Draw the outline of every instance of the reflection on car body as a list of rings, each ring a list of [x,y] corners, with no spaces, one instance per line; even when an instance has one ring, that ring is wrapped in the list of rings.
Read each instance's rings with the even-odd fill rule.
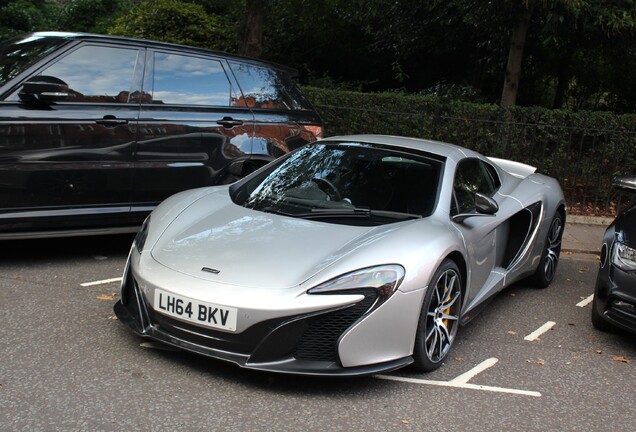
[[[289,70],[277,65],[218,52],[170,44],[106,36],[64,33],[36,33],[4,42],[0,48],[0,239],[136,231],[151,208],[172,194],[188,188],[232,182],[294,148],[313,141],[322,134],[321,119],[290,79]]]
[[[555,278],[566,211],[559,183],[524,164],[485,157],[467,149],[445,143],[397,137],[362,135],[327,138],[302,147],[230,186],[217,186],[182,192],[163,202],[146,220],[131,249],[115,313],[136,334],[248,368],[285,373],[320,375],[365,375],[413,364],[425,372],[439,367],[448,356],[460,324],[467,324],[498,291],[526,277],[536,286],[545,287]]]
[[[601,262],[597,278],[592,309],[592,323],[597,329],[605,331],[620,330],[627,331],[636,334],[636,176],[621,176],[615,178],[613,183],[617,188],[631,196],[631,200],[619,213],[614,221],[606,230],[601,248]]]

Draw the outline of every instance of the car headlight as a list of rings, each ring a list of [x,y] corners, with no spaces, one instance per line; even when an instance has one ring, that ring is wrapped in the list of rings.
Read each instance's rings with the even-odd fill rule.
[[[308,294],[322,294],[339,293],[346,294],[346,291],[372,288],[377,290],[379,303],[380,304],[390,297],[397,289],[404,277],[405,271],[401,265],[392,264],[361,269],[338,277],[312,288],[308,290]]]
[[[614,246],[613,263],[615,265],[622,270],[627,271],[636,271],[636,249],[627,246],[623,243],[617,241]]]
[[[149,228],[150,218],[151,220],[150,214],[145,220],[135,238],[133,243],[137,249],[140,254],[144,247],[147,237]]]

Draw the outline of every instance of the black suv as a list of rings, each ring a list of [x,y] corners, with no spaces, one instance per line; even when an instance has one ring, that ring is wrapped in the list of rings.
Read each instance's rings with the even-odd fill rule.
[[[149,212],[161,201],[173,193],[190,188],[231,182],[279,156],[322,136],[322,120],[291,80],[289,70],[277,65],[218,52],[171,44],[97,35],[58,33],[35,33],[7,41],[0,46],[0,239],[125,232],[135,231]]]

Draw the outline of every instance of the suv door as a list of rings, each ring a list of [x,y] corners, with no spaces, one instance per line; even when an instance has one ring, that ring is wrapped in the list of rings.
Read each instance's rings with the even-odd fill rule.
[[[30,231],[71,228],[79,230],[122,224],[129,217],[132,145],[135,141],[138,106],[133,96],[138,91],[141,79],[142,51],[134,47],[80,42],[62,53],[56,52],[43,61],[17,88],[0,103],[0,235],[9,231]],[[53,82],[57,91],[39,93],[32,88]]]
[[[215,184],[233,178],[229,168],[232,161],[246,159],[251,152],[253,129],[253,115],[248,107],[235,106],[240,97],[238,87],[226,70],[227,64],[224,59],[197,53],[178,52],[148,49],[146,60],[138,140],[134,153],[134,159],[136,166],[133,191],[133,210],[144,211],[153,207],[167,197],[181,190]]]

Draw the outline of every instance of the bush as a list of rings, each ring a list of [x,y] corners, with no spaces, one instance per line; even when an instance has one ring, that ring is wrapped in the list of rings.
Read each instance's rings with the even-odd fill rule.
[[[613,214],[614,206],[610,182],[612,177],[619,174],[636,174],[636,116],[599,112],[575,112],[537,108],[514,107],[507,110],[496,105],[451,101],[444,98],[387,93],[365,93],[304,87],[304,92],[323,117],[326,135],[339,135],[367,133],[408,136],[450,142],[475,150],[488,156],[511,159],[535,166],[542,172],[558,179],[563,188],[571,210],[578,213]]]

